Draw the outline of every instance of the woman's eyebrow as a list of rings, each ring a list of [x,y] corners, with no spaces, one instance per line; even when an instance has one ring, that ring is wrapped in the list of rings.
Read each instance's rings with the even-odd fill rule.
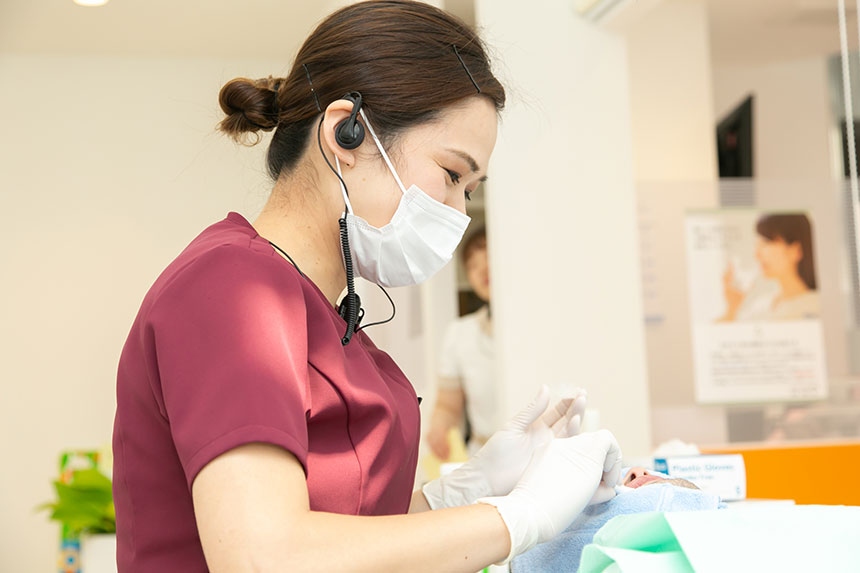
[[[476,172],[480,170],[480,168],[475,160],[472,156],[467,153],[463,151],[449,148],[448,151],[456,155],[465,161],[469,166],[472,172]]]
[[[478,172],[480,168],[476,161],[472,156],[465,152],[460,150],[448,148],[447,150],[465,161],[469,165],[470,169],[473,173]],[[485,175],[478,180],[482,182],[487,181],[487,176]]]

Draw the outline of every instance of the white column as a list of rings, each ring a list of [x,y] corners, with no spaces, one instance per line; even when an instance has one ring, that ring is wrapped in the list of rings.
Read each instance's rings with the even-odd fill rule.
[[[690,181],[713,180],[717,177],[714,114],[707,7],[704,0],[665,0],[623,30],[628,43],[635,177],[637,181]]]
[[[499,62],[497,68],[508,89],[509,105],[503,115],[499,140],[490,166],[487,199],[487,216],[493,272],[493,296],[501,406],[510,414],[527,402],[540,384],[546,382],[558,389],[567,384],[588,388],[591,406],[599,410],[601,425],[614,431],[628,456],[646,454],[650,449],[649,407],[643,336],[627,73],[627,55],[625,41],[577,18],[568,2],[537,0],[526,6],[520,3],[476,0],[476,19]]]

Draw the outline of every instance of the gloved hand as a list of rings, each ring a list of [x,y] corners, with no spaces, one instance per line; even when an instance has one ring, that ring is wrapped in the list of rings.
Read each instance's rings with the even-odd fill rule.
[[[535,450],[548,443],[555,437],[565,438],[579,434],[587,397],[584,391],[573,397],[560,400],[554,408],[547,409],[549,401],[549,388],[544,384],[534,400],[489,439],[485,445],[467,462],[449,474],[425,484],[422,491],[431,509],[469,505],[480,497],[505,495],[510,492],[520,479],[530,461]]]
[[[502,563],[538,544],[549,540],[569,526],[594,496],[599,487],[613,492],[621,471],[621,451],[614,436],[607,429],[564,439],[556,439],[541,448],[512,492],[508,496],[480,498],[478,502],[496,506],[507,527],[511,540],[511,552]]]

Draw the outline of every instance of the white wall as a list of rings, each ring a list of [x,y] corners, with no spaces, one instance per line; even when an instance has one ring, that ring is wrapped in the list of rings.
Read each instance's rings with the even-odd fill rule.
[[[240,74],[256,77],[283,72],[285,62],[31,56],[4,54],[0,56],[0,109],[5,110],[0,145],[0,211],[4,216],[0,246],[3,279],[0,288],[0,357],[3,397],[0,401],[0,432],[7,462],[0,484],[0,571],[48,571],[56,569],[59,530],[44,513],[34,514],[33,507],[54,497],[50,482],[57,475],[58,453],[67,448],[93,449],[110,443],[115,403],[115,376],[120,350],[144,294],[157,275],[200,230],[234,209],[251,218],[263,204],[270,186],[263,172],[262,148],[241,149],[213,130],[219,118],[217,95],[222,83]]]
[[[721,66],[713,68],[714,108],[718,120],[728,114],[748,95],[753,94],[753,157],[755,178],[762,180],[798,179],[813,180],[826,180],[833,177],[831,146],[832,123],[828,90],[827,60],[822,57],[748,66]]]
[[[625,41],[574,18],[571,3],[537,0],[524,9],[521,4],[477,0],[476,17],[496,55],[510,99],[503,116],[499,140],[490,165],[487,198],[487,218],[493,273],[494,329],[497,342],[498,375],[503,388],[500,405],[510,414],[529,401],[540,383],[580,385],[589,390],[591,406],[599,409],[601,425],[614,431],[627,455],[640,455],[650,451],[650,436],[639,277]]]

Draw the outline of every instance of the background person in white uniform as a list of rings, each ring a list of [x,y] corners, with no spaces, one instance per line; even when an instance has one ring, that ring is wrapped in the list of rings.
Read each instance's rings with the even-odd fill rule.
[[[428,442],[434,454],[442,460],[447,459],[450,454],[447,436],[451,428],[460,426],[465,411],[472,432],[468,444],[470,453],[474,453],[502,425],[497,419],[497,410],[493,361],[493,347],[490,306],[490,283],[487,244],[485,229],[481,228],[471,234],[464,244],[462,255],[469,283],[477,296],[486,304],[476,311],[459,318],[448,327],[444,340],[438,368],[438,392],[428,435]]]

